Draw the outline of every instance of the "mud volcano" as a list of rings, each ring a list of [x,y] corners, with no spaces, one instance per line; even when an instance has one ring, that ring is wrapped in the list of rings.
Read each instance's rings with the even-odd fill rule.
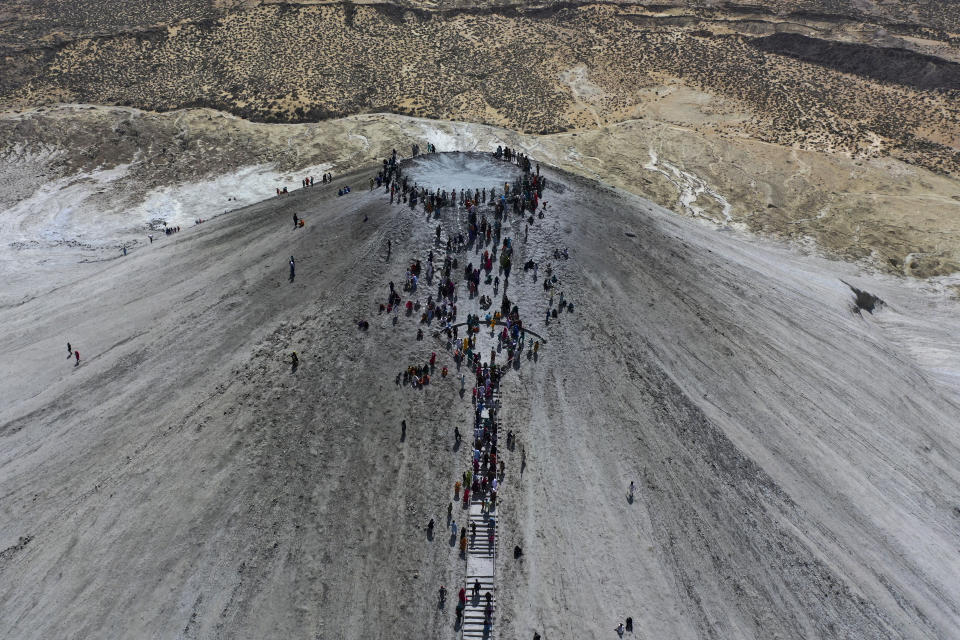
[[[960,449],[954,354],[960,327],[953,308],[897,281],[673,215],[651,203],[542,165],[549,207],[543,216],[501,215],[500,239],[446,249],[469,217],[459,204],[429,212],[367,186],[379,163],[320,185],[239,209],[100,262],[61,261],[57,274],[8,283],[10,304],[0,305],[0,506],[0,636],[13,638],[136,637],[456,638],[456,597],[473,570],[459,549],[462,527],[469,524],[465,557],[477,551],[495,577],[492,637],[603,638],[631,616],[637,638],[955,638],[960,608],[957,517]],[[460,192],[517,178],[516,166],[480,156],[441,154],[400,164],[414,181]],[[489,515],[454,489],[473,466],[476,420],[498,422],[496,536],[488,538]],[[510,358],[513,335],[486,324],[486,314],[500,309],[505,288],[524,325],[548,341],[533,358],[529,341]],[[440,284],[450,257],[457,322],[480,315],[475,347],[447,335]],[[477,602],[469,600],[464,637],[483,629],[486,575]],[[472,295],[464,273],[496,247],[497,258]],[[886,301],[871,314],[852,314],[852,286]],[[493,361],[511,366],[488,402],[485,373]],[[431,263],[435,277],[408,288],[407,269]],[[512,249],[509,283],[499,264],[507,238]],[[410,367],[429,372],[428,384],[410,384]],[[478,216],[498,222],[490,203],[479,205]],[[81,353],[79,365],[65,359],[66,342]],[[404,312],[387,305],[392,281]],[[296,281],[287,280],[289,257],[296,257]]]
[[[409,161],[406,170],[416,183],[429,189],[477,189],[496,187],[498,191],[502,191],[505,182],[512,182],[522,175],[522,171],[513,163],[493,159],[489,153],[471,152],[473,153],[440,153],[416,157]]]

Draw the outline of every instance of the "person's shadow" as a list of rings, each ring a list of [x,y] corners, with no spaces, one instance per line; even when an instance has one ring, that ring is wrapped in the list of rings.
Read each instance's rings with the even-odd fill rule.
[[[628,493],[626,497],[627,503],[632,505],[634,501],[634,495],[631,491],[631,493]]]

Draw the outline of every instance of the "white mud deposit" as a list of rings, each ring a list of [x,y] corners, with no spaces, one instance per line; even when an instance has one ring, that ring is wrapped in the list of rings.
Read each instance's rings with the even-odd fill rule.
[[[411,179],[419,185],[432,189],[440,188],[449,191],[453,189],[488,189],[495,188],[498,193],[502,192],[505,182],[512,182],[523,174],[516,165],[506,161],[490,162],[490,155],[472,154],[441,154],[417,157],[412,160],[407,171]]]
[[[696,217],[700,217],[721,225],[730,224],[732,207],[725,198],[714,190],[700,177],[692,173],[681,169],[672,163],[658,158],[657,153],[651,148],[649,152],[650,160],[643,168],[664,175],[676,188],[679,194],[678,207]],[[721,218],[717,218],[704,207],[696,204],[701,197],[712,199],[720,209]]]
[[[468,123],[446,122],[440,122],[423,119],[414,119],[421,131],[424,139],[435,146],[437,151],[493,151],[497,145],[496,128]]]
[[[198,219],[204,219],[269,198],[275,194],[278,187],[299,188],[301,179],[312,177],[315,184],[321,180],[321,174],[332,168],[330,162],[303,168],[299,171],[281,173],[272,165],[259,165],[244,167],[230,173],[219,175],[206,181],[188,182],[151,191],[142,203],[131,210],[131,225],[138,227],[159,220],[171,226],[178,225],[182,226],[191,225]]]
[[[124,164],[108,169],[82,173],[40,184],[35,192],[2,213],[0,227],[7,242],[50,246],[76,241],[98,245],[108,245],[118,240],[113,236],[118,233],[148,233],[148,226],[190,226],[198,219],[204,219],[269,198],[282,186],[299,187],[299,180],[312,175],[316,180],[332,166],[328,163],[303,168],[296,172],[281,172],[271,165],[247,166],[203,180],[185,182],[150,190],[137,205],[125,207],[118,201],[98,197],[132,176],[133,164]]]

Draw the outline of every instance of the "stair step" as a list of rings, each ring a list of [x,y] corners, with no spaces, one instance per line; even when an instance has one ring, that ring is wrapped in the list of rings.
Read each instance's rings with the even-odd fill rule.
[[[468,505],[467,520],[462,522],[468,533],[467,562],[468,574],[465,580],[467,600],[461,612],[462,619],[461,636],[463,640],[491,640],[496,637],[493,630],[496,620],[497,602],[495,596],[495,582],[494,565],[498,542],[496,521],[498,514],[495,508],[485,512],[483,508],[484,496],[474,491]],[[480,390],[475,390],[477,398],[484,399],[481,417],[488,419],[499,434],[503,430],[502,401],[502,392],[497,388],[492,393],[489,399],[485,399],[485,393]],[[486,595],[491,594],[490,604],[493,610],[488,627],[485,612],[487,606]],[[473,583],[480,582],[480,597],[473,599]],[[471,570],[485,575],[469,574]],[[489,453],[489,447],[483,447],[483,451]],[[471,535],[471,527],[475,528],[475,534]]]

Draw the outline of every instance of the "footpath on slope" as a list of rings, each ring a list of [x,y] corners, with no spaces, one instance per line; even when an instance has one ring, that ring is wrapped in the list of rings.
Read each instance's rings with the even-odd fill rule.
[[[462,608],[462,638],[486,638],[491,636],[492,625],[495,621],[494,614],[496,605],[495,590],[497,529],[496,524],[496,505],[492,506],[487,498],[481,496],[479,490],[473,490],[468,509],[469,543],[466,553],[465,583],[468,594],[465,601],[457,604]],[[491,441],[496,441],[499,425],[500,393],[492,392],[487,404],[481,399],[477,405],[478,421],[493,434]],[[489,459],[491,445],[487,445],[482,454]],[[477,394],[482,393],[484,389],[474,389]],[[475,440],[482,440],[482,432],[478,439],[475,432]],[[495,467],[495,450],[493,457]]]
[[[460,397],[466,393],[466,376],[473,374],[470,386],[475,419],[465,435],[454,429],[457,442],[469,437],[471,457],[466,470],[454,484],[454,501],[448,504],[446,526],[464,564],[465,584],[457,592],[455,631],[463,638],[494,638],[497,547],[498,491],[506,473],[502,450],[498,450],[502,405],[500,379],[512,369],[519,369],[524,351],[529,361],[537,360],[543,337],[525,328],[518,305],[507,296],[521,228],[525,244],[531,226],[544,215],[536,212],[546,183],[526,157],[509,153],[479,159],[485,162],[517,162],[516,180],[484,187],[427,190],[406,176],[408,164],[391,157],[370,184],[371,190],[382,188],[391,205],[422,213],[432,237],[429,247],[410,261],[400,288],[390,281],[388,300],[379,307],[397,326],[402,316],[418,321],[417,340],[425,340],[425,328],[453,361],[460,379]],[[420,364],[411,365],[397,375],[396,383],[422,390],[439,369],[445,378],[450,368],[437,362],[438,352],[433,352]],[[558,282],[548,266],[543,290],[550,290]],[[524,271],[532,269],[535,282],[539,265],[530,260],[524,263]],[[506,450],[512,450],[516,441],[512,432],[507,432]],[[444,610],[447,594],[441,586],[438,607]],[[434,153],[419,157],[418,163],[429,162]]]

